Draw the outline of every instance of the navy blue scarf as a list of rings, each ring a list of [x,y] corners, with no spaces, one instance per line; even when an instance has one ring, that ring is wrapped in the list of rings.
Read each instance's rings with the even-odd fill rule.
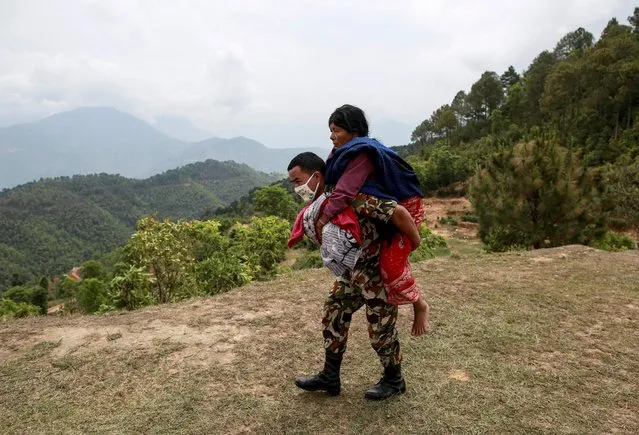
[[[374,165],[374,178],[367,180],[361,188],[360,192],[382,198],[388,198],[399,202],[410,197],[416,196],[423,197],[417,177],[412,167],[394,151],[374,139],[367,137],[357,137],[346,144],[334,151],[326,162],[325,184],[330,185],[335,185],[344,172],[349,162],[363,151],[368,153]]]

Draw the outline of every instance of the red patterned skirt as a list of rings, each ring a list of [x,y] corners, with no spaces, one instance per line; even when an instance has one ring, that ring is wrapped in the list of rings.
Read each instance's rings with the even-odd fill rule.
[[[413,276],[411,267],[408,259],[412,248],[412,243],[408,240],[407,236],[401,233],[397,233],[390,242],[384,242],[380,255],[380,265],[382,280],[386,290],[387,296],[387,302],[394,305],[411,304],[415,303],[420,297],[420,293]],[[408,210],[418,228],[425,218],[425,212],[422,197],[412,197],[399,203]]]

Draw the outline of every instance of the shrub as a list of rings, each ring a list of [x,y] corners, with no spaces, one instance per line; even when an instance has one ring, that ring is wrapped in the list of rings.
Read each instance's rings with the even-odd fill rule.
[[[102,281],[96,278],[87,278],[80,283],[76,293],[76,299],[79,306],[85,313],[91,314],[97,312],[103,304],[108,303],[108,298],[107,285]]]
[[[461,221],[465,222],[474,223],[478,223],[479,221],[478,217],[474,215],[466,214],[465,214],[461,216]]]
[[[423,189],[428,191],[432,191],[437,189],[466,179],[467,173],[465,166],[460,155],[456,154],[449,146],[440,146],[433,149],[430,153],[427,160],[417,160],[411,159],[410,163],[413,167]]]
[[[109,284],[109,299],[108,303],[100,307],[100,312],[104,312],[113,309],[123,308],[128,310],[132,310],[146,306],[151,305],[155,302],[150,289],[151,285],[150,277],[143,267],[137,267],[123,264],[119,264],[117,268],[121,271],[116,275]]]
[[[319,250],[314,250],[312,251],[304,251],[302,255],[298,258],[296,260],[292,267],[295,271],[296,270],[315,268],[321,268],[324,266]]]
[[[618,234],[608,231],[603,237],[592,242],[590,246],[600,249],[609,251],[613,251],[630,250],[637,249],[637,242],[632,238],[626,235],[622,234]]]
[[[449,248],[445,238],[441,236],[434,234],[427,225],[423,224],[420,227],[421,245],[410,254],[410,260],[414,262],[421,261],[427,259],[434,258],[436,254],[436,249]]]
[[[167,219],[159,221],[152,217],[145,217],[139,221],[137,230],[131,237],[125,248],[127,263],[135,267],[140,267],[152,274],[153,278],[151,288],[153,296],[158,303],[165,303],[183,298],[191,293],[196,287],[192,273],[192,268],[195,261],[193,249],[194,241],[191,236],[192,224],[183,221],[173,222]]]
[[[253,217],[249,225],[236,225],[231,234],[231,244],[230,253],[237,258],[247,258],[249,264],[254,272],[257,279],[266,279],[275,275],[277,266],[285,257],[287,246],[287,241],[290,235],[290,225],[287,220],[273,216]]]
[[[61,279],[56,288],[55,294],[57,298],[62,299],[71,299],[75,297],[75,294],[79,285],[75,280],[66,275],[64,275]]]
[[[6,290],[3,294],[3,299],[9,299],[17,303],[24,303],[38,307],[40,314],[47,314],[48,306],[48,291],[45,289],[39,286],[33,288],[25,286],[16,286]]]
[[[254,277],[254,271],[248,263],[248,258],[238,258],[222,253],[218,253],[196,264],[196,272],[198,284],[204,292],[211,295],[230,290],[230,289],[244,285],[252,281]]]
[[[28,303],[22,302],[16,302],[12,300],[8,299],[2,299],[0,302],[0,319],[5,319],[20,318],[30,316],[35,316],[41,313],[41,308],[37,306]]]
[[[95,260],[90,260],[81,265],[80,273],[83,279],[92,278],[105,279],[107,274],[105,269],[103,265],[99,262]]]
[[[297,214],[297,207],[291,196],[284,187],[277,185],[267,186],[255,191],[253,199],[253,204],[255,211],[263,216],[275,216],[280,217],[289,221],[293,221]]]
[[[639,158],[635,158],[634,162],[620,163],[614,165],[608,164],[601,169],[602,182],[606,187],[604,195],[605,200],[612,206],[612,217],[611,224],[618,228],[623,229],[631,227],[639,230],[639,182]]]
[[[439,223],[445,225],[451,225],[455,226],[458,225],[458,222],[454,217],[450,216],[443,216],[445,217],[440,217],[438,220]]]

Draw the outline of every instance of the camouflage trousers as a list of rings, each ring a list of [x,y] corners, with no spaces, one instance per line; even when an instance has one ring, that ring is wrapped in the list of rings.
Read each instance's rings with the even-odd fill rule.
[[[379,271],[379,257],[375,257],[359,262],[354,271],[346,273],[335,281],[333,288],[324,305],[323,330],[323,336],[326,350],[336,353],[344,353],[346,346],[352,314],[365,305],[369,336],[372,347],[378,355],[384,367],[395,366],[401,362],[402,357],[396,324],[399,307],[386,303],[386,295]]]

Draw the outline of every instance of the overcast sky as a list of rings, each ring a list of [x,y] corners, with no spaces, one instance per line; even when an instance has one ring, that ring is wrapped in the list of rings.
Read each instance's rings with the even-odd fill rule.
[[[624,0],[349,0],[178,0],[0,0],[0,126],[38,119],[47,115],[83,106],[111,106],[151,121],[158,115],[183,115],[200,127],[222,136],[249,135],[271,146],[291,146],[297,137],[312,146],[328,141],[326,119],[335,107],[347,102],[361,106],[375,125],[376,120],[391,119],[414,127],[439,106],[449,102],[459,89],[468,90],[486,69],[501,73],[511,64],[521,73],[543,49],[552,49],[562,35],[581,26],[598,36],[613,15],[625,24],[637,1]]]

